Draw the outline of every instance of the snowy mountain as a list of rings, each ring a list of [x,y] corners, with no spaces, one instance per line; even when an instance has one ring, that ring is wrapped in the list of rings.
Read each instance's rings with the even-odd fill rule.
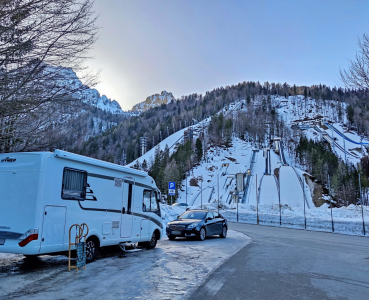
[[[175,99],[171,92],[163,91],[162,90],[161,94],[155,94],[148,97],[147,97],[145,101],[137,104],[133,106],[132,111],[132,112],[136,112],[140,113],[144,112],[149,109],[152,108],[159,106],[163,104],[166,104],[170,102]]]
[[[117,101],[109,99],[104,95],[100,96],[99,92],[95,89],[86,89],[88,90],[84,90],[81,94],[81,100],[85,103],[102,110],[109,113],[114,114],[126,114],[128,115],[129,113],[123,111]]]
[[[101,96],[99,92],[95,89],[92,89],[87,86],[84,86],[76,74],[72,69],[68,68],[60,68],[60,80],[63,84],[67,85],[72,90],[80,90],[73,94],[75,99],[80,99],[84,103],[88,104],[95,108],[101,109],[105,112],[113,114],[120,114],[129,116],[131,114],[123,111],[117,101],[109,99],[104,95]]]

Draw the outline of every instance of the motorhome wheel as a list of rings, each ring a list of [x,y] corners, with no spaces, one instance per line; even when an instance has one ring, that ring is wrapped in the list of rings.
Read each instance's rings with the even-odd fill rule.
[[[98,252],[98,244],[96,238],[92,237],[90,238],[88,238],[86,244],[86,262],[91,262],[95,260],[97,256]]]
[[[150,240],[147,244],[147,248],[150,249],[152,249],[156,247],[157,241],[157,237],[155,231],[152,235],[151,239]]]

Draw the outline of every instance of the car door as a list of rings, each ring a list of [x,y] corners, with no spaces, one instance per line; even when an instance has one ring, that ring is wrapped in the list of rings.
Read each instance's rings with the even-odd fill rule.
[[[220,234],[222,233],[223,225],[223,221],[219,214],[216,212],[212,213],[214,214],[214,234]]]
[[[215,234],[214,231],[215,228],[214,227],[215,223],[214,225],[214,217],[212,212],[208,212],[205,219],[206,220],[206,223],[207,235],[211,235]],[[208,218],[211,218],[211,220],[207,220]]]

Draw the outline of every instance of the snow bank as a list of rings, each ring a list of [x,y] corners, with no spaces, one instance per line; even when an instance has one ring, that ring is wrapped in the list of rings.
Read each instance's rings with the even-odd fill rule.
[[[177,216],[183,214],[181,213],[185,212],[185,209],[179,206],[172,206],[164,204],[161,204],[160,206],[161,208],[162,222],[164,230],[165,230],[167,223],[177,218]]]

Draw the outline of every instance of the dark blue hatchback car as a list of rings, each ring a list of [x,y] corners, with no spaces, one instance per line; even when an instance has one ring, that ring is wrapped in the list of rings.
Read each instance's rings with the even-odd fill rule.
[[[228,224],[227,220],[218,213],[206,210],[188,210],[176,219],[168,223],[166,229],[166,233],[169,239],[173,240],[177,237],[196,237],[202,241],[208,236],[214,235],[218,235],[222,238],[225,238],[227,236]]]

